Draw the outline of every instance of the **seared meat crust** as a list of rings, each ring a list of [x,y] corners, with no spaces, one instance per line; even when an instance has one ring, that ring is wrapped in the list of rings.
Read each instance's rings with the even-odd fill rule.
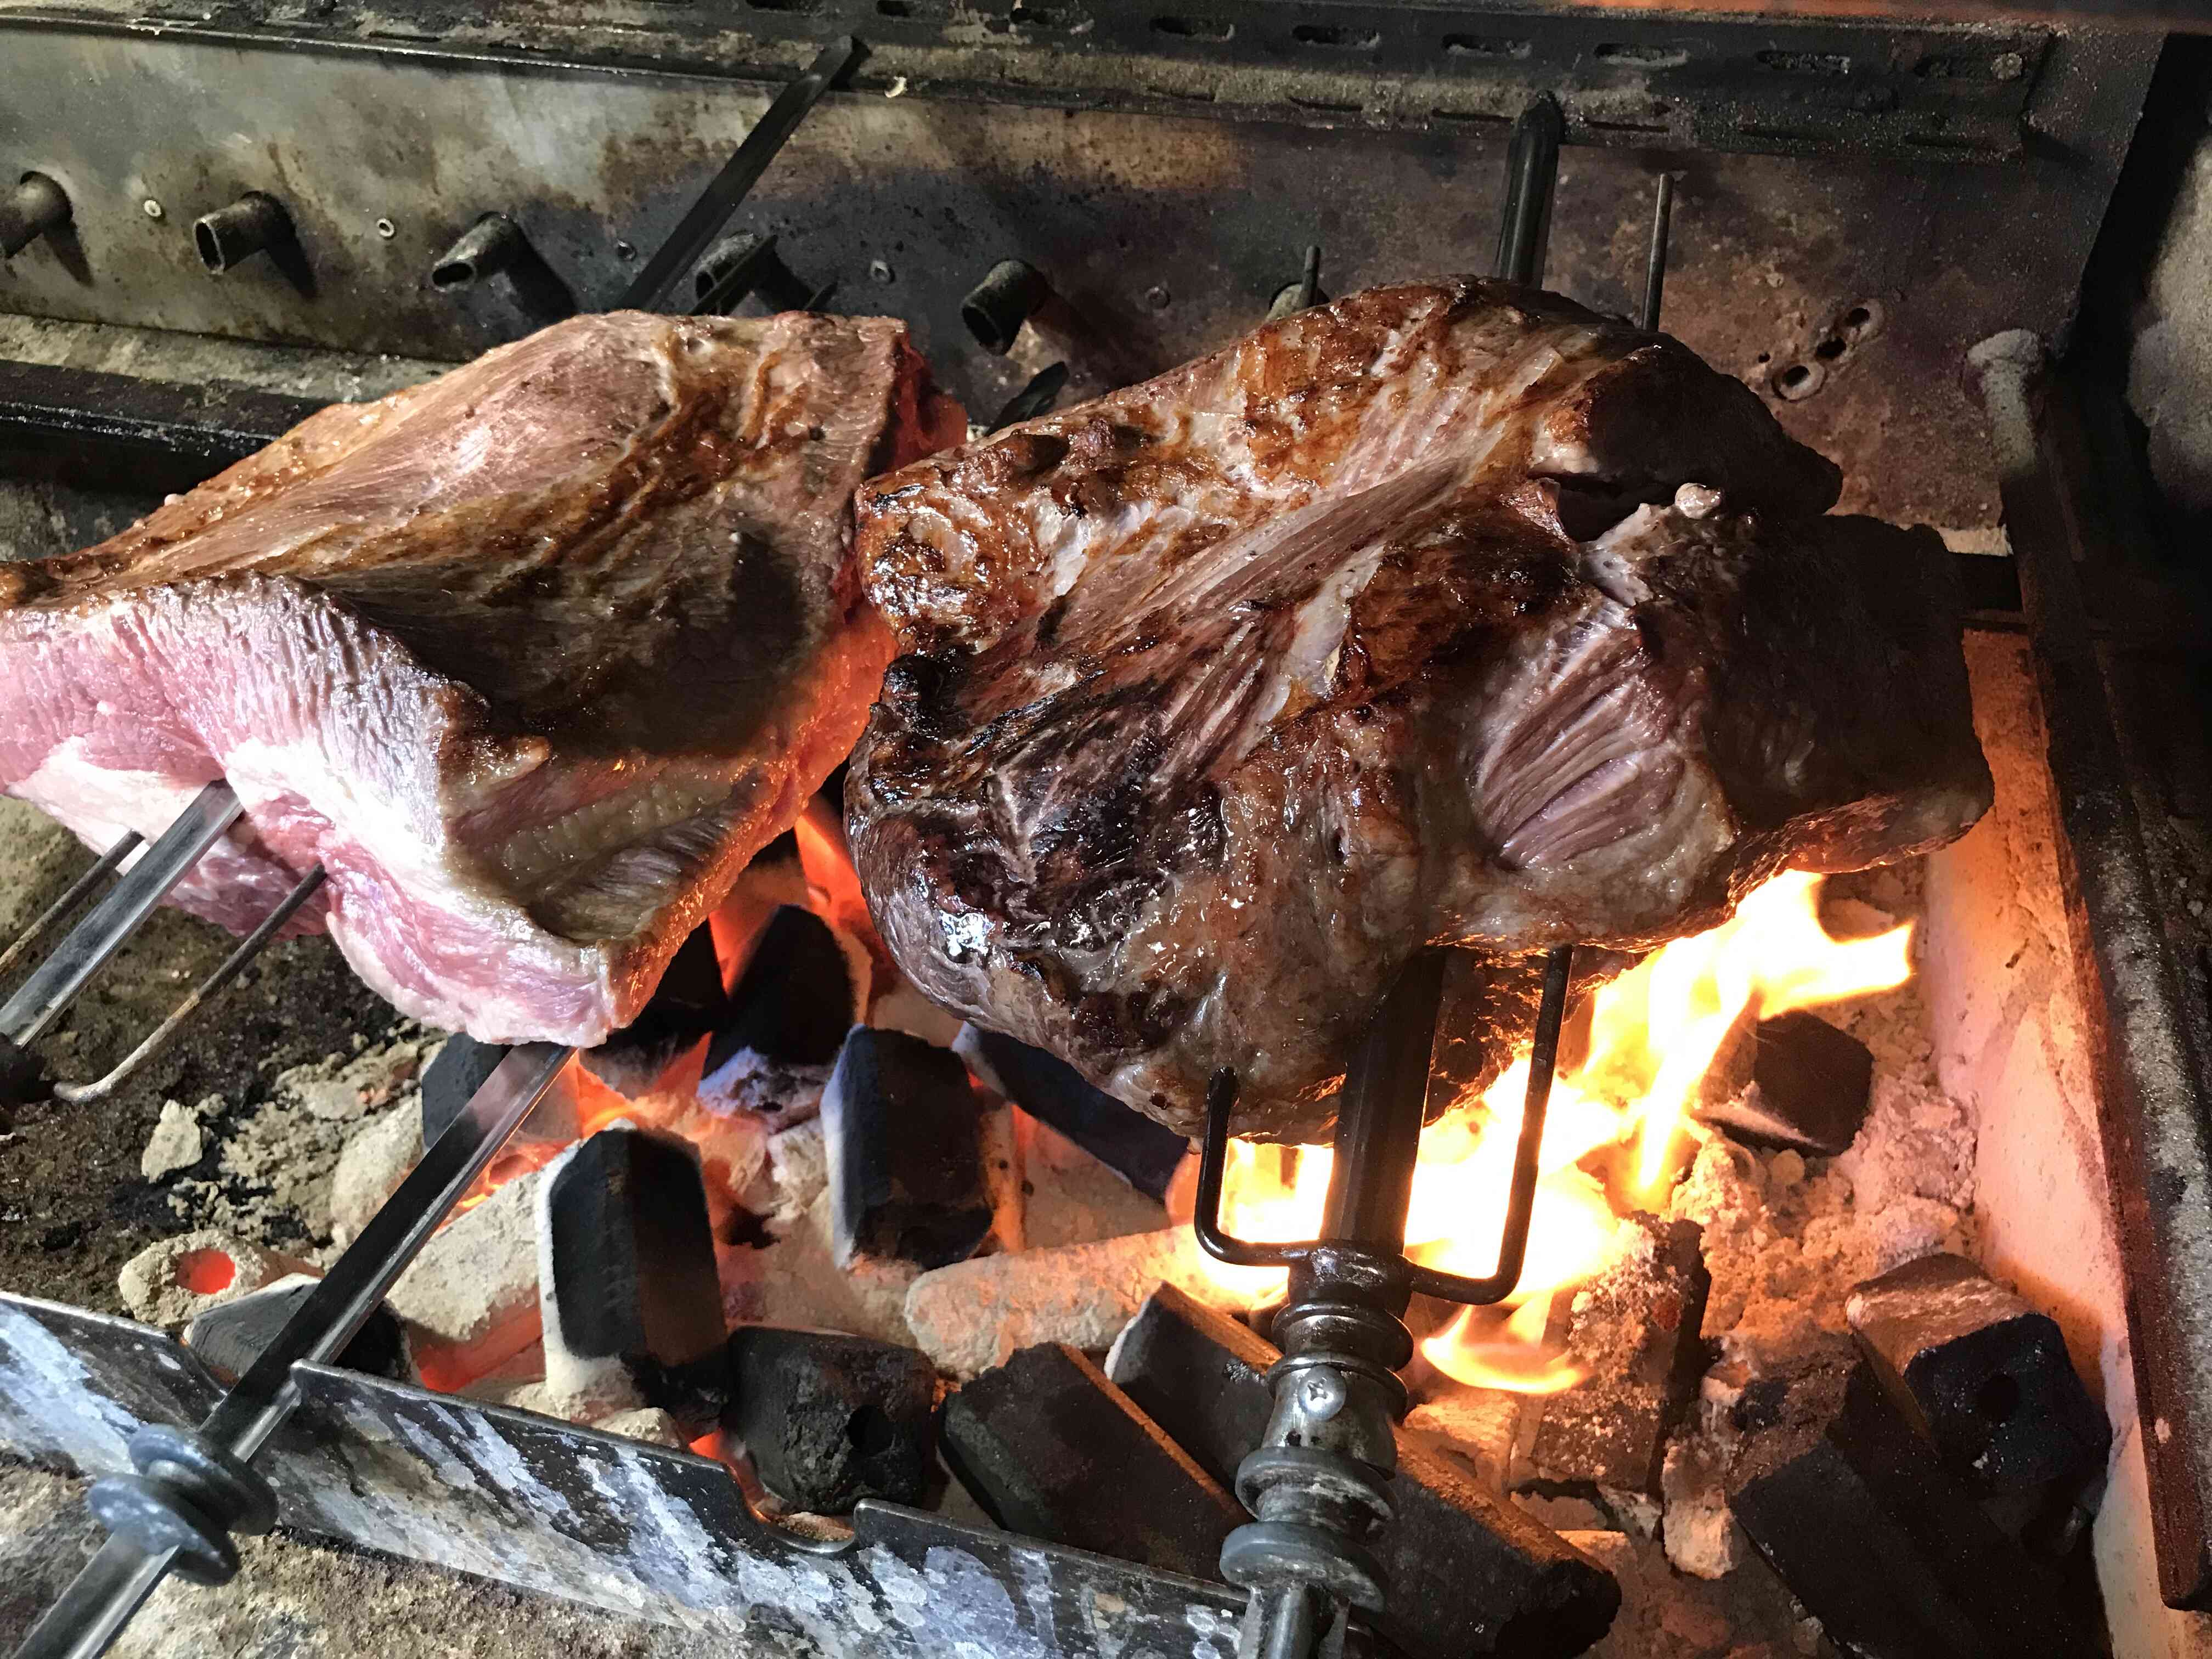
[[[1425,944],[1464,945],[1498,958],[1478,975],[1526,979],[1507,959],[1562,941],[1635,951],[1717,921],[1745,890],[1786,864],[1838,870],[1906,855],[1958,835],[1987,806],[1990,781],[1972,735],[1946,557],[1933,534],[1823,516],[1840,483],[1834,466],[1787,438],[1754,395],[1678,344],[1528,289],[1461,278],[1366,292],[1273,324],[1173,374],[870,481],[856,501],[863,580],[903,646],[848,779],[848,819],[873,915],[900,963],[933,997],[1069,1060],[1099,1085],[1186,1133],[1199,1127],[1205,1079],[1224,1063],[1243,1077],[1238,1133],[1303,1139],[1326,1133],[1345,1056],[1406,957]]]

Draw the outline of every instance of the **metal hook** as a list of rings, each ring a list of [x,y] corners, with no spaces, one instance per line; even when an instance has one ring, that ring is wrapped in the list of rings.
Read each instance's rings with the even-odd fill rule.
[[[1539,1158],[1571,976],[1572,947],[1560,946],[1547,953],[1544,986],[1529,1058],[1530,1071],[1496,1271],[1477,1279],[1408,1263],[1410,1287],[1415,1291],[1459,1304],[1487,1306],[1511,1294],[1524,1263],[1539,1172]],[[1210,1079],[1193,1225],[1200,1245],[1210,1255],[1232,1266],[1288,1268],[1305,1260],[1331,1241],[1317,1239],[1286,1243],[1268,1243],[1237,1238],[1224,1231],[1221,1222],[1229,1127],[1239,1091],[1237,1073],[1224,1066]]]
[[[323,865],[316,863],[277,905],[171,1013],[116,1066],[93,1083],[57,1085],[54,1097],[71,1105],[86,1104],[105,1098],[136,1073],[164,1046],[203,1004],[228,986],[256,957],[295,912],[323,885],[327,877]]]

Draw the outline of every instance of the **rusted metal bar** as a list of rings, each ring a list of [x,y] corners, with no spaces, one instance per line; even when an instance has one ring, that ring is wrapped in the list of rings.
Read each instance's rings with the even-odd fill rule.
[[[2057,437],[2064,403],[2039,337],[2017,330],[1987,339],[1968,355],[1990,416],[2006,526],[2014,550],[2046,729],[2048,761],[2063,833],[2057,849],[2085,1004],[2095,1030],[2105,1161],[2130,1286],[2127,1312],[2162,1597],[2172,1607],[2197,1608],[2212,1603],[2212,1565],[2206,1534],[2212,1495],[2212,1293],[2201,1268],[2212,1256],[2212,1122],[2208,1122],[2202,1062],[2191,1041],[2177,969],[2165,945],[2163,919],[2076,562],[2091,550],[2082,487]]]

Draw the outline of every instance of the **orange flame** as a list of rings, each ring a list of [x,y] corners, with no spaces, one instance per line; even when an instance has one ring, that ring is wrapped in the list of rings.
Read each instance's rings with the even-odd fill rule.
[[[1538,1186],[1522,1276],[1501,1310],[1467,1310],[1421,1346],[1439,1371],[1468,1385],[1530,1393],[1558,1392],[1581,1381],[1584,1372],[1547,1334],[1553,1294],[1584,1280],[1606,1260],[1620,1214],[1585,1161],[1607,1147],[1629,1151],[1628,1207],[1662,1208],[1697,1127],[1690,1115],[1707,1073],[1742,1023],[1895,988],[1910,977],[1910,923],[1865,939],[1835,940],[1819,922],[1820,877],[1795,872],[1781,874],[1748,895],[1729,921],[1705,933],[1672,942],[1592,996],[1589,1055],[1554,1079],[1540,1145]],[[1462,1101],[1424,1133],[1407,1224],[1409,1253],[1429,1265],[1476,1276],[1493,1271],[1528,1076],[1525,1055],[1479,1097]],[[1328,1148],[1275,1149],[1236,1141],[1231,1145],[1223,1210],[1231,1232],[1274,1242],[1317,1236],[1332,1160]],[[1225,1292],[1258,1306],[1282,1292],[1281,1272],[1231,1268],[1207,1261],[1207,1271]]]

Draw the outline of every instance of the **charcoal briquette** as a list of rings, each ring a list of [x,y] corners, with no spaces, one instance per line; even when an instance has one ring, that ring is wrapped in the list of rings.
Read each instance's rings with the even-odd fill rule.
[[[253,1292],[216,1305],[194,1318],[185,1332],[185,1345],[221,1378],[234,1381],[245,1373],[321,1281],[311,1276],[295,1273]],[[397,1381],[414,1380],[405,1334],[397,1316],[380,1301],[334,1362],[343,1369]]]
[[[972,1255],[993,1228],[1000,1186],[992,1177],[988,1115],[995,1109],[975,1088],[957,1056],[902,1031],[857,1026],[848,1035],[822,1097],[835,1254],[841,1267],[860,1257],[910,1261],[929,1269]]]
[[[1003,1365],[982,1373],[947,1399],[942,1417],[946,1464],[992,1518],[1008,1530],[1188,1575],[1218,1580],[1221,1541],[1248,1517],[1237,1500],[1080,1351],[1054,1343],[1023,1349]]]
[[[2077,1373],[2057,1323],[1962,1256],[1936,1254],[1916,1260],[1856,1287],[1845,1310],[1860,1348],[1893,1402],[1969,1484],[1986,1492],[2012,1492],[2082,1482],[2103,1470],[2111,1436],[2109,1424]]]
[[[696,1414],[698,1393],[719,1400],[726,1327],[707,1200],[696,1151],[678,1138],[623,1125],[593,1134],[551,1169],[541,1216],[549,1379],[556,1357],[580,1375],[601,1361],[610,1374],[618,1366],[643,1404],[665,1407],[681,1416]]]
[[[1767,1149],[1796,1151],[1806,1156],[1838,1157],[1849,1149],[1865,1120],[1870,1103],[1873,1066],[1872,1054],[1859,1040],[1808,1011],[1797,1010],[1760,1021],[1753,1030],[1751,1085],[1738,1095],[1699,1103],[1697,1115],[1747,1145]]]
[[[673,1064],[726,1019],[730,1002],[709,926],[702,923],[684,939],[647,1004],[629,1024],[580,1057],[582,1064],[607,1085],[632,1098],[652,1093]]]
[[[1190,1148],[1187,1139],[1093,1086],[1063,1060],[1004,1035],[971,1025],[964,1026],[955,1047],[985,1084],[1095,1157],[1148,1196],[1164,1200],[1170,1183]]]
[[[927,1357],[908,1348],[834,1333],[755,1326],[734,1331],[727,1345],[730,1400],[722,1424],[746,1446],[764,1486],[783,1501],[809,1513],[842,1514],[865,1496],[912,1504],[922,1500],[933,1461],[936,1376]]]
[[[835,1061],[846,1034],[858,1016],[852,969],[836,935],[827,923],[802,906],[780,906],[762,933],[708,1046],[705,1064],[706,1091],[712,1093],[717,1074],[746,1054],[786,1066],[828,1066]]]
[[[1729,1507],[1747,1535],[1840,1649],[1875,1659],[2072,1659],[2100,1651],[2083,1610],[2073,1602],[2060,1576],[2008,1539],[1905,1419],[1846,1341],[1815,1346],[1747,1385],[1733,1411],[1739,1437],[1728,1476]]]

